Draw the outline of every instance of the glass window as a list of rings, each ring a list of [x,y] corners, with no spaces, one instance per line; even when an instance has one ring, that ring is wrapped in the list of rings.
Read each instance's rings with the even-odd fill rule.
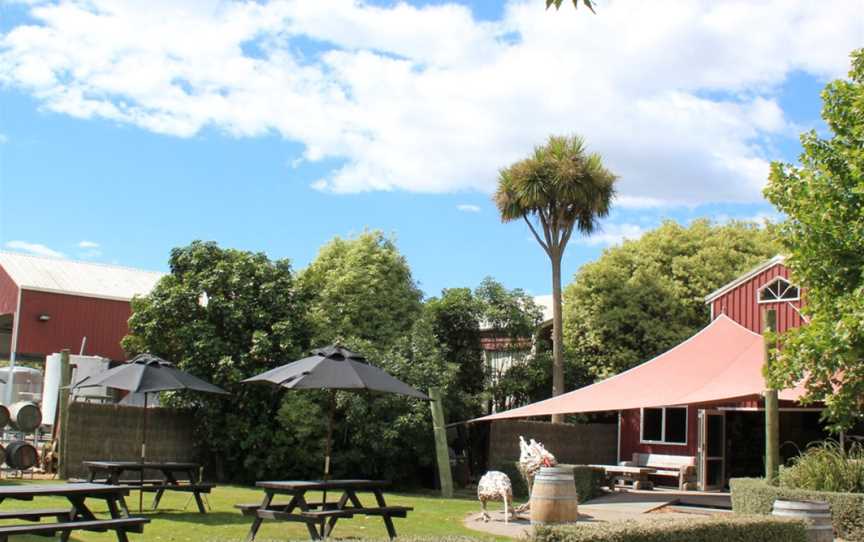
[[[789,301],[800,299],[800,293],[798,287],[789,283],[786,279],[778,278],[764,286],[759,292],[759,302]]]
[[[647,441],[662,441],[662,428],[663,408],[645,408],[642,413],[642,440]]]
[[[651,442],[677,444],[687,444],[687,407],[669,407],[667,408],[646,408],[642,410],[641,441],[646,442]]]
[[[665,411],[665,437],[663,441],[673,443],[686,443],[687,437],[687,408],[667,408]]]

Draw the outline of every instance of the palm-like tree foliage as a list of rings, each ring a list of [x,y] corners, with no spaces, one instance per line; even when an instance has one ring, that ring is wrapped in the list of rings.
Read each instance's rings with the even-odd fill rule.
[[[608,215],[611,201],[614,196],[617,176],[605,167],[599,154],[587,152],[583,138],[576,136],[567,137],[551,136],[545,146],[536,147],[531,156],[515,163],[500,172],[498,188],[494,197],[503,221],[524,220],[551,260],[553,279],[553,396],[563,393],[563,362],[561,308],[561,282],[560,269],[562,256],[574,229],[586,235],[596,231],[599,219]]]

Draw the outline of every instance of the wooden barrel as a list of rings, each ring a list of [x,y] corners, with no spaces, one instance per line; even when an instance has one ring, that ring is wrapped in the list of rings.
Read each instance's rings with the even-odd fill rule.
[[[782,517],[806,520],[808,537],[808,542],[830,542],[834,540],[830,504],[822,501],[803,501],[775,500],[773,507],[773,515]]]
[[[36,465],[38,461],[38,456],[36,448],[30,444],[24,441],[13,441],[6,446],[5,453],[5,460],[7,465],[11,468],[21,470],[26,470]]]
[[[0,429],[4,428],[9,424],[10,420],[10,413],[8,408],[4,405],[0,405]]]
[[[560,467],[542,467],[535,477],[530,500],[530,515],[532,524],[543,525],[569,523],[576,522],[578,518],[578,500],[572,468]]]
[[[27,401],[13,403],[9,409],[10,421],[11,427],[19,431],[28,432],[34,431],[42,424],[42,414],[40,409],[35,403]]]

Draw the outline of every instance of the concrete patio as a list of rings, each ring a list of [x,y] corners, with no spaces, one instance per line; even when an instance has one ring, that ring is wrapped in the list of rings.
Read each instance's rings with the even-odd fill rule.
[[[640,521],[661,517],[674,518],[690,517],[694,515],[710,515],[725,512],[728,507],[729,495],[722,493],[663,491],[627,491],[610,493],[579,505],[579,522],[609,522],[633,520]],[[531,530],[530,519],[527,514],[523,515],[511,514],[509,522],[505,524],[503,510],[497,510],[490,513],[492,519],[488,522],[483,521],[479,512],[468,516],[463,523],[467,528],[493,535],[520,538],[530,534]]]

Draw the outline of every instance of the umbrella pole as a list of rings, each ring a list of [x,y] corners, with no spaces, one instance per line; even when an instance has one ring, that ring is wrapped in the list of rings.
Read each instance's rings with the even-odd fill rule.
[[[143,429],[142,434],[141,457],[140,484],[139,499],[139,513],[143,513],[144,466],[146,455],[146,442],[147,422],[148,412],[147,408],[148,404],[148,393],[144,392],[144,406]]]
[[[324,479],[326,482],[330,477],[330,470],[332,446],[332,437],[334,421],[334,413],[336,405],[335,396],[335,390],[330,390],[329,399],[329,404],[328,423],[325,447],[325,456]],[[326,508],[327,496],[327,491],[325,486],[323,494],[323,501],[322,510]]]

